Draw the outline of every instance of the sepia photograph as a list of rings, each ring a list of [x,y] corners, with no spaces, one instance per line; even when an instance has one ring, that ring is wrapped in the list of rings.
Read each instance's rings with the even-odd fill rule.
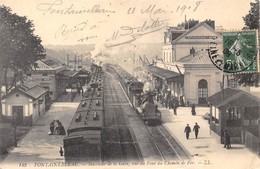
[[[260,169],[260,71],[259,0],[102,0],[0,0],[0,169],[32,169],[47,168],[62,169],[66,168],[81,169],[133,168],[138,169],[168,168],[181,169]]]

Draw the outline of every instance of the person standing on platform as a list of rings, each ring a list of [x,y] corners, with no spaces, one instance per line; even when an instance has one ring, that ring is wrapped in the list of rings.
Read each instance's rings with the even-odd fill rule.
[[[169,109],[173,109],[173,99],[171,97],[169,100],[169,104],[167,105],[169,105]]]
[[[189,135],[191,131],[191,129],[188,123],[187,126],[185,128],[184,133],[186,133],[186,139],[188,140],[189,139]]]
[[[191,107],[191,111],[192,115],[196,115],[195,104],[193,103]]]
[[[54,134],[55,120],[54,120],[50,123],[49,128],[50,126],[50,133],[51,135]]]
[[[198,122],[196,122],[193,128],[193,130],[195,133],[195,138],[197,139],[200,127],[197,123]]]
[[[224,130],[224,148],[228,149],[231,148],[230,140],[230,136],[228,132],[226,131],[228,130]]]
[[[177,98],[174,98],[174,104],[173,108],[174,112],[174,115],[177,115],[177,109],[179,106],[179,102]]]

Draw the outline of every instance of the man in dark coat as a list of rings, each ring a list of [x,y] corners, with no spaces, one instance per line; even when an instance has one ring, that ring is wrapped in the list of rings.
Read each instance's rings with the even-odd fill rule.
[[[169,109],[173,109],[173,99],[171,97],[169,100],[169,104],[167,105],[169,105]]]
[[[60,128],[60,133],[58,134],[62,135],[66,135],[66,132],[64,127],[61,123]]]
[[[192,115],[196,115],[195,106],[194,102],[191,107],[191,109]]]
[[[197,123],[198,122],[196,122],[193,128],[193,130],[195,133],[195,138],[197,139],[200,127]]]
[[[50,133],[51,135],[54,134],[54,130],[55,124],[54,125],[55,121],[54,119],[50,124],[49,126],[50,128]]]
[[[177,98],[174,98],[174,104],[173,108],[174,112],[174,115],[177,115],[177,109],[179,106],[179,102]]]
[[[188,141],[189,137],[189,133],[191,132],[191,127],[190,129],[189,124],[187,124],[187,126],[185,128],[184,133],[186,133],[186,138]]]
[[[231,148],[230,140],[230,136],[226,130],[224,132],[224,148],[228,148],[227,149]]]

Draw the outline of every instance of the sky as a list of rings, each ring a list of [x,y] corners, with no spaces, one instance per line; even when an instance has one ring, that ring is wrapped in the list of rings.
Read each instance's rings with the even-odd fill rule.
[[[28,19],[32,20],[35,26],[35,34],[40,36],[44,45],[48,44],[57,45],[90,44],[96,44],[101,46],[112,47],[125,44],[148,43],[163,43],[163,34],[167,26],[175,26],[185,20],[185,15],[187,20],[192,19],[203,21],[207,19],[215,20],[216,25],[228,30],[241,29],[244,25],[242,17],[246,15],[250,9],[250,2],[254,2],[254,0],[145,0],[57,0],[0,0],[0,3],[11,8],[13,12],[21,16],[27,16]]]

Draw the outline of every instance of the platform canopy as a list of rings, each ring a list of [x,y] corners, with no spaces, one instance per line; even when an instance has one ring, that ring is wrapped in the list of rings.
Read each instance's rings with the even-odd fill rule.
[[[178,77],[182,75],[180,73],[176,73],[176,72],[165,69],[159,67],[153,66],[148,66],[146,67],[148,72],[149,72],[155,76],[156,76],[162,79],[166,80],[172,78]]]
[[[229,88],[224,89],[224,90],[214,94],[206,99],[212,105],[216,107],[255,107],[260,106],[260,98],[257,97],[251,94],[241,90],[237,89]]]

